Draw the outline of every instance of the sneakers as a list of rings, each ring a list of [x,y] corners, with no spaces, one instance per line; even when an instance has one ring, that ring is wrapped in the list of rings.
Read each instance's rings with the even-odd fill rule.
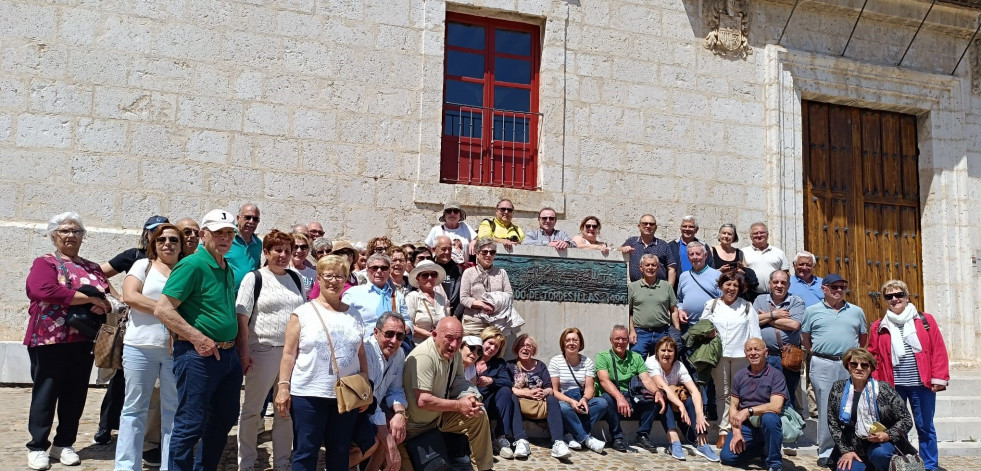
[[[52,458],[57,459],[63,464],[68,466],[72,466],[80,464],[80,459],[72,447],[62,447],[52,446],[49,452],[49,456]]]
[[[143,452],[142,461],[144,465],[152,467],[160,467],[162,458],[161,449],[158,447]]]
[[[646,435],[638,435],[636,440],[636,444],[641,447],[650,451],[656,452],[656,448],[655,446]]]
[[[514,455],[513,453],[514,458],[527,458],[530,454],[530,443],[525,439],[519,439],[515,442]]]
[[[569,449],[576,450],[582,450],[582,444],[574,439],[571,434],[566,434],[562,437],[567,443]]]
[[[612,444],[613,449],[619,452],[625,452],[629,450],[625,442],[622,438],[615,438]]]
[[[506,459],[514,459],[514,454],[511,448],[511,444],[506,438],[502,436],[494,440],[492,444],[495,452],[497,452],[500,457]]]
[[[706,443],[702,445],[695,448],[695,454],[703,457],[712,462],[719,462],[720,460],[718,456],[714,451],[710,445]]]
[[[111,430],[107,428],[99,428],[93,438],[93,442],[101,445],[105,445],[111,442],[112,438],[111,434]]]
[[[565,442],[560,440],[556,440],[553,444],[551,452],[551,457],[559,459],[565,458],[571,455],[570,449]]]
[[[40,450],[33,451],[30,451],[28,455],[28,468],[35,470],[46,470],[51,467],[49,458],[47,452]]]
[[[587,448],[596,453],[602,454],[605,447],[605,442],[596,438],[589,436],[584,443]]]
[[[682,460],[682,461],[686,460],[686,455],[682,446],[680,442],[672,442],[670,448],[670,453],[672,457],[678,460]]]

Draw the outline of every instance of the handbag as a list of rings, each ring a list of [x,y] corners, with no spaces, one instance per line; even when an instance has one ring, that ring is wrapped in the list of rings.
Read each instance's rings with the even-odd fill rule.
[[[889,466],[889,471],[925,471],[925,464],[918,454],[910,454],[906,455],[898,454],[891,458]]]
[[[68,306],[64,324],[76,329],[81,334],[90,340],[95,340],[99,332],[100,328],[105,321],[105,315],[99,315],[94,313],[90,310],[91,304]],[[69,289],[79,291],[88,296],[93,297],[105,297],[105,293],[94,286],[90,285],[82,285],[77,290],[72,287],[70,275],[59,251],[55,250],[55,257],[58,262],[60,270],[64,279],[65,286]]]
[[[108,323],[101,325],[95,341],[93,350],[95,359],[95,365],[100,368],[122,369],[123,345],[130,310],[130,306],[110,295],[108,298],[116,315],[116,326]]]
[[[337,377],[335,385],[335,394],[338,406],[338,410],[341,414],[370,405],[373,399],[372,391],[372,387],[368,380],[360,374],[356,374],[342,377]],[[314,302],[318,317],[328,340],[334,371],[339,374],[340,370],[337,362],[332,340],[321,315],[319,306]]]
[[[519,398],[519,402],[522,415],[530,419],[539,420],[547,417],[547,402],[525,398]]]
[[[683,385],[676,385],[672,386],[668,388],[672,388],[674,392],[683,404],[689,397],[689,392],[687,388]],[[674,412],[680,412],[680,408],[676,405],[672,403],[671,407]]]
[[[791,344],[783,344],[781,332],[774,327],[777,340],[777,346],[781,353],[781,364],[783,368],[793,372],[800,372],[804,359],[804,352],[802,348]]]

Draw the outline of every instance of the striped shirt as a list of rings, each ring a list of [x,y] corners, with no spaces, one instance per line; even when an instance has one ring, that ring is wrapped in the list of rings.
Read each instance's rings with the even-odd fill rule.
[[[548,365],[549,375],[554,378],[559,378],[559,388],[561,392],[578,390],[580,384],[585,388],[586,377],[595,377],[595,368],[592,359],[580,354],[580,360],[578,365],[570,367],[566,361],[564,356],[560,354],[552,358]]]
[[[897,386],[920,386],[922,383],[918,370],[914,353],[910,345],[904,341],[904,353],[900,360],[899,364],[894,367],[894,381]],[[906,334],[904,330],[903,337],[905,338]]]

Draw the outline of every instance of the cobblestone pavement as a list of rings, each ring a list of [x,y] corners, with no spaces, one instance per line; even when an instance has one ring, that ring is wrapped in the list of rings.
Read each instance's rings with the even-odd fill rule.
[[[687,461],[676,461],[660,447],[655,455],[644,450],[633,453],[620,453],[610,450],[601,455],[586,451],[574,452],[570,460],[562,462],[550,457],[550,449],[541,441],[532,441],[532,456],[526,460],[501,460],[494,466],[497,471],[521,470],[526,471],[574,471],[593,470],[616,471],[649,470],[653,469],[698,471],[721,468],[719,464],[709,462],[690,453]],[[0,390],[0,471],[26,469],[27,418],[31,392],[29,388],[5,387]],[[104,393],[104,389],[91,389],[88,398],[75,448],[82,459],[82,466],[66,467],[54,461],[52,470],[69,469],[73,471],[113,469],[113,442],[108,445],[97,445],[92,442],[98,423],[98,410]],[[785,457],[783,468],[787,471],[824,471],[817,467],[813,456]],[[942,469],[953,471],[977,470],[976,457],[942,457]],[[256,469],[271,469],[271,444],[269,432],[263,432],[260,437],[259,464]],[[220,467],[222,471],[236,470],[236,444],[233,429]],[[746,469],[761,469],[762,462],[757,461]],[[267,430],[272,424],[271,419],[267,419]]]

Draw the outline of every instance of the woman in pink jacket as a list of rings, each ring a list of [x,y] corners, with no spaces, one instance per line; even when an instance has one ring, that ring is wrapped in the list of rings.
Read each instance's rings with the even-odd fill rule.
[[[936,470],[938,466],[938,451],[936,431],[933,423],[937,392],[945,390],[949,381],[948,355],[941,332],[933,316],[920,311],[910,303],[908,286],[901,280],[888,280],[882,287],[881,291],[888,307],[884,317],[871,325],[868,349],[876,359],[878,366],[873,373],[874,379],[888,382],[893,385],[900,396],[911,404],[919,441],[919,453],[924,462],[926,470]]]

